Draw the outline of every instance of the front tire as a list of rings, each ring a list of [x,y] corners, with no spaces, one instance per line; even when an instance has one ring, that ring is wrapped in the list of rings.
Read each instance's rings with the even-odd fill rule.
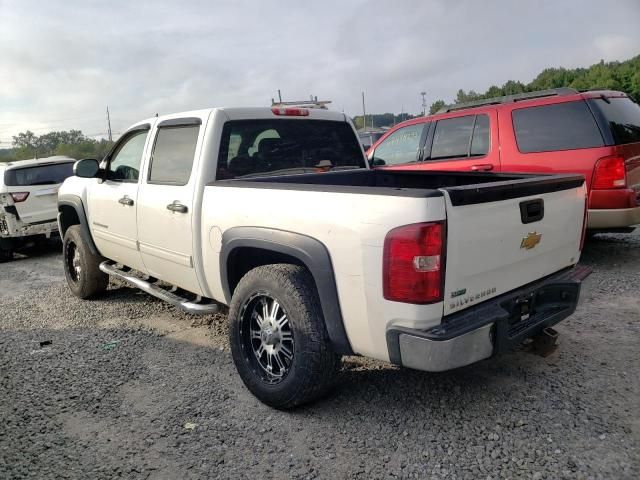
[[[67,229],[64,236],[63,243],[63,252],[65,276],[69,287],[73,294],[79,298],[84,299],[93,297],[103,292],[107,289],[109,279],[108,275],[99,270],[99,264],[106,259],[98,255],[92,254],[88,246],[82,237],[81,231],[79,225],[73,225]]]
[[[260,401],[275,408],[288,409],[310,402],[324,395],[330,388],[340,363],[340,358],[332,349],[325,326],[323,316],[313,278],[305,268],[288,264],[275,264],[258,267],[247,273],[240,281],[234,292],[229,312],[230,326],[230,342],[234,363],[245,385]]]

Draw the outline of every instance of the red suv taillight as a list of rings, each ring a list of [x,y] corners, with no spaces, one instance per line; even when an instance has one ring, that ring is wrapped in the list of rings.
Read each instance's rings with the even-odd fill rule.
[[[625,161],[623,157],[615,156],[610,157],[603,157],[597,161],[593,178],[592,189],[607,189],[624,188],[626,185],[626,180]]]
[[[15,203],[19,203],[24,201],[28,198],[29,194],[29,192],[12,192],[14,193],[10,193],[10,194],[12,198]]]
[[[445,258],[445,222],[426,223],[406,225],[390,231],[385,238],[383,256],[383,290],[384,298],[388,300],[408,303],[423,304],[433,303],[441,301],[443,296],[443,285]]]

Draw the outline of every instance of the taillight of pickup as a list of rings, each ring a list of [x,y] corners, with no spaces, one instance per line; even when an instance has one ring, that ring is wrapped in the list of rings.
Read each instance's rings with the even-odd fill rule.
[[[383,272],[383,290],[385,299],[394,301],[421,304],[427,304],[441,302],[443,298],[444,283],[445,247],[446,243],[445,232],[446,222],[432,222],[398,227],[387,234],[384,245],[383,258],[384,265]]]

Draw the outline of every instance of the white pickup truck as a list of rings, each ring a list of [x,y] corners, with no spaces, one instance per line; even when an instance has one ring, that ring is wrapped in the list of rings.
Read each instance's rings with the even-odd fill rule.
[[[59,194],[59,227],[64,237],[64,268],[71,292],[83,299],[105,291],[109,276],[120,278],[187,311],[201,314],[214,313],[220,304],[229,305],[230,341],[234,362],[245,384],[261,401],[279,408],[289,408],[315,399],[329,388],[342,355],[362,355],[425,371],[443,371],[476,362],[515,345],[569,316],[575,310],[586,269],[576,266],[580,256],[585,216],[585,186],[582,176],[560,175],[547,176],[419,171],[369,170],[351,122],[341,113],[297,108],[216,108],[150,118],[130,127],[102,162],[86,158],[75,165],[75,174],[62,185]]]

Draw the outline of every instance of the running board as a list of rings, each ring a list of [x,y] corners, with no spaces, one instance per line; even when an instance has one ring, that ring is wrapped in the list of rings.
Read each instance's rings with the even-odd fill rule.
[[[219,312],[219,306],[214,303],[198,303],[185,298],[168,291],[154,284],[137,277],[130,272],[117,268],[112,262],[106,261],[101,263],[99,267],[102,272],[126,282],[143,291],[162,300],[175,306],[185,312],[190,314],[201,315],[213,314]]]

